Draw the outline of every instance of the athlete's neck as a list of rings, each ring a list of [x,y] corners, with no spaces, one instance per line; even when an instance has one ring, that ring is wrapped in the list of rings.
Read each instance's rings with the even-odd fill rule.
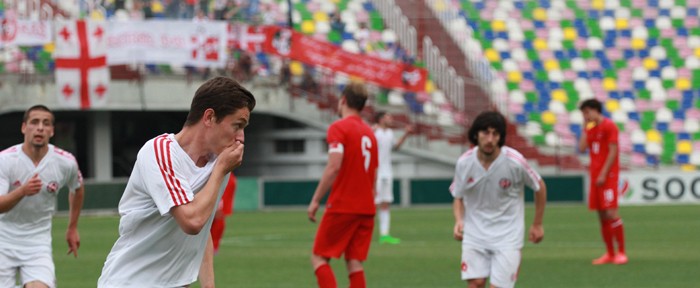
[[[38,165],[39,163],[48,152],[49,147],[48,144],[38,147],[26,142],[22,144],[22,151],[31,159],[34,164],[34,165]]]
[[[341,112],[341,118],[345,119],[346,118],[353,116],[358,116],[359,118],[359,111],[349,108],[344,108]]]
[[[180,147],[185,151],[195,164],[199,167],[203,167],[208,163],[211,156],[211,152],[207,148],[204,135],[201,136],[203,129],[194,129],[194,127],[186,126],[179,132],[175,135],[175,139]]]
[[[488,170],[490,166],[498,157],[500,155],[501,149],[500,147],[496,147],[492,153],[488,154],[483,152],[482,149],[478,149],[477,157],[479,161],[486,170]]]

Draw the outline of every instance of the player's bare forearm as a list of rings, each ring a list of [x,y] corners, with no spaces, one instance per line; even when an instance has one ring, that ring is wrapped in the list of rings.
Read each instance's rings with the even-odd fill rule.
[[[37,174],[36,174],[31,178],[23,185],[19,187],[7,194],[0,196],[0,213],[5,213],[9,211],[15,207],[25,196],[30,196],[38,193],[43,185]]]
[[[393,150],[397,150],[403,145],[406,140],[410,135],[412,131],[407,129],[400,139],[399,139],[395,145],[394,144]]]
[[[214,288],[215,286],[214,268],[213,257],[213,243],[210,235],[208,238],[207,243],[202,261],[200,268],[199,275],[199,280],[201,288]]]
[[[579,151],[582,153],[586,151],[587,147],[587,138],[586,133],[587,132],[583,131],[579,140],[578,147]]]
[[[308,208],[307,211],[308,217],[312,222],[316,222],[315,215],[320,204],[321,199],[328,193],[339,172],[342,162],[342,153],[329,153],[329,160],[325,168],[322,176],[317,186]]]
[[[78,224],[78,220],[83,206],[84,198],[84,193],[85,189],[83,184],[73,192],[69,194],[69,221],[68,228],[77,229]]]
[[[547,196],[547,190],[545,182],[541,178],[539,182],[540,189],[534,193],[535,203],[535,214],[533,220],[533,225],[541,226],[543,223],[544,213],[546,204]]]
[[[461,241],[463,237],[463,230],[464,226],[463,221],[464,213],[465,209],[463,201],[461,198],[454,198],[453,201],[453,213],[455,220],[455,224],[453,230],[453,236],[456,240]]]
[[[226,174],[214,169],[208,181],[204,187],[190,203],[171,208],[171,213],[182,230],[186,233],[191,235],[195,235],[199,233],[205,225],[213,210],[216,203],[216,196]]]

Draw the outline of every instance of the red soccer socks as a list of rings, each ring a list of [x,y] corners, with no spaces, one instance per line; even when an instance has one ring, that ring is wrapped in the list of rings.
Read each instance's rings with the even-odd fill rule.
[[[327,264],[323,264],[316,269],[315,274],[317,279],[318,287],[323,288],[337,288],[336,280],[332,268]]]
[[[349,276],[350,282],[350,288],[366,288],[366,282],[364,272],[363,270],[362,270],[351,273]]]

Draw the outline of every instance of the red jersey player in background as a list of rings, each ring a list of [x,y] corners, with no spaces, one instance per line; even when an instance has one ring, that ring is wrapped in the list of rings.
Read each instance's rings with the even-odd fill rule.
[[[329,147],[328,162],[307,210],[310,221],[316,222],[316,214],[322,198],[327,194],[332,184],[332,192],[328,199],[324,215],[318,229],[314,243],[311,261],[319,287],[337,287],[336,279],[329,264],[330,258],[338,258],[344,254],[351,288],[364,288],[366,284],[362,263],[367,257],[373,232],[375,211],[374,190],[378,160],[376,139],[372,130],[359,115],[367,99],[367,93],[363,85],[354,83],[345,88],[337,105],[341,118],[330,126],[327,133],[327,140]]]
[[[226,223],[225,222],[226,217],[232,215],[233,211],[234,201],[236,189],[236,178],[234,174],[230,172],[230,174],[225,190],[214,217],[210,231],[214,248],[214,254],[218,253],[219,248],[221,239],[224,233]]]
[[[586,122],[585,131],[582,135],[579,144],[579,150],[584,153],[588,148],[590,156],[590,178],[589,209],[598,211],[603,239],[606,245],[607,253],[591,262],[595,265],[612,263],[617,264],[626,264],[628,259],[625,253],[623,222],[618,213],[618,190],[619,168],[619,155],[618,128],[612,121],[602,115],[602,103],[595,99],[590,99],[581,103],[580,108]],[[617,242],[618,252],[615,254],[614,243]]]

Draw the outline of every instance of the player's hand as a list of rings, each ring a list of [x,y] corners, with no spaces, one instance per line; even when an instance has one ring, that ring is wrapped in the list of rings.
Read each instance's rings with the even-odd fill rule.
[[[30,196],[38,193],[41,189],[43,184],[42,184],[41,180],[38,175],[39,174],[36,174],[31,178],[23,185],[22,186],[23,195],[26,196]]]
[[[603,186],[605,183],[606,178],[605,175],[602,174],[598,176],[596,180],[596,186]]]
[[[72,253],[76,259],[78,256],[78,250],[80,246],[80,237],[78,232],[77,229],[71,229],[69,228],[66,233],[66,237],[67,243],[69,248],[67,254],[68,255]]]
[[[308,218],[311,222],[315,223],[316,221],[316,213],[318,209],[320,204],[319,203],[315,201],[311,201],[307,209]]]
[[[236,141],[235,143],[227,147],[219,154],[218,158],[219,165],[221,165],[225,172],[229,173],[242,164],[244,151],[244,145],[241,141]]]
[[[453,232],[453,236],[455,240],[460,241],[463,239],[463,230],[464,226],[462,222],[456,222],[454,226]]]
[[[415,126],[413,125],[408,125],[407,127],[406,125],[405,132],[407,134],[413,134],[415,131]]]
[[[530,228],[529,237],[529,241],[536,244],[541,242],[543,240],[544,234],[544,230],[542,225],[532,225]]]

